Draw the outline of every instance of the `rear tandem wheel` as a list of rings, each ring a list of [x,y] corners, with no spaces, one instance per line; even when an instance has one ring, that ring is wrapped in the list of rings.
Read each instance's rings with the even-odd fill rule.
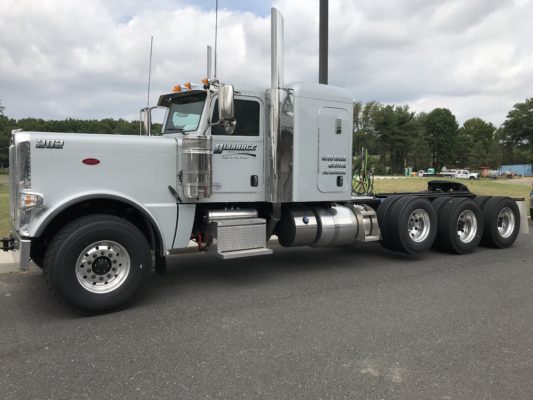
[[[436,247],[440,249],[450,251],[457,254],[466,254],[474,251],[481,241],[483,233],[483,217],[481,209],[474,200],[466,198],[452,198],[439,209],[438,216],[438,233],[436,243]]]
[[[411,254],[420,253],[429,249],[433,243],[437,234],[437,217],[434,209],[430,201],[422,197],[410,196],[396,196],[398,198],[390,201],[389,205],[381,210],[378,207],[378,221],[382,221],[380,227],[382,235],[382,245],[390,250],[401,251]]]
[[[488,199],[482,208],[485,224],[484,232],[482,240],[482,245],[498,248],[503,248],[510,247],[515,241],[518,235],[520,228],[520,213],[517,204],[512,198],[497,196]]]

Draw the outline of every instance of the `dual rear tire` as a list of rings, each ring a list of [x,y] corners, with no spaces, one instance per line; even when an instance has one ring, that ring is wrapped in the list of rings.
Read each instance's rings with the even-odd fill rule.
[[[481,209],[474,200],[466,198],[450,198],[446,201],[442,201],[438,204],[438,218],[439,224],[436,245],[437,248],[458,254],[465,254],[470,253],[478,247],[481,241],[483,233],[483,217]]]
[[[420,253],[429,249],[432,245],[436,237],[437,231],[437,217],[434,209],[430,201],[424,198],[412,196],[393,196],[384,200],[377,211],[378,221],[381,230],[382,240],[382,245],[389,250],[400,251],[410,254]]]
[[[484,203],[482,209],[485,222],[485,228],[481,244],[485,246],[496,248],[503,248],[510,247],[515,241],[518,235],[520,228],[520,213],[516,202],[510,198],[497,196],[488,198]]]
[[[389,250],[405,252],[409,254],[419,253],[428,249],[433,245],[439,249],[458,254],[467,254],[475,250],[480,244],[491,247],[502,248],[511,246],[516,239],[520,226],[520,214],[515,201],[507,197],[495,197],[481,196],[474,199],[455,197],[438,197],[432,203],[424,198],[413,196],[392,196],[385,199],[378,208],[377,215],[382,237],[382,245]]]

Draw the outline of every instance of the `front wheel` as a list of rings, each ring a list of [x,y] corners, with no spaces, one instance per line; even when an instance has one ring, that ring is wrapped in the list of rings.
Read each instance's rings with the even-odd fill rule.
[[[49,286],[56,296],[69,306],[82,313],[96,313],[109,311],[125,305],[142,287],[150,270],[151,265],[150,248],[146,239],[140,230],[130,222],[112,215],[97,214],[79,218],[64,227],[52,240],[46,252],[43,265]]]

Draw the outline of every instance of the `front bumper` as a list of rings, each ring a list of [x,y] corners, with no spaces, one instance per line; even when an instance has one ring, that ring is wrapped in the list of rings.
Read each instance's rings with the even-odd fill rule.
[[[30,269],[30,257],[31,241],[30,239],[20,238],[18,235],[11,233],[11,237],[2,239],[2,251],[11,251],[15,263],[19,265],[20,270],[24,271]]]

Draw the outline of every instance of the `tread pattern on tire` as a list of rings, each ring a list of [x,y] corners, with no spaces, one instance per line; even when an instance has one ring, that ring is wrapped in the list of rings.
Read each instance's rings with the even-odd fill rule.
[[[483,232],[483,215],[481,209],[475,201],[467,198],[453,198],[450,202],[446,203],[440,210],[438,217],[439,223],[438,230],[438,234],[436,242],[438,243],[437,248],[459,254],[466,254],[475,250],[478,246],[482,238]],[[477,230],[473,239],[468,243],[461,242],[457,233],[457,221],[460,215],[467,210],[471,211],[476,215]]]
[[[436,236],[437,220],[436,214],[430,201],[424,198],[415,196],[396,196],[398,197],[385,211],[380,229],[386,233],[383,236],[383,246],[390,250],[397,251],[401,251],[410,254],[420,253],[428,249],[432,244]],[[419,207],[427,211],[430,218],[429,235],[423,242],[417,243],[412,240],[408,233],[406,225],[412,212]]]
[[[503,248],[510,247],[515,241],[518,235],[520,228],[520,213],[517,205],[515,201],[508,197],[498,196],[487,199],[482,209],[485,222],[483,237],[481,243],[484,246],[496,248]],[[509,207],[513,212],[515,220],[515,228],[512,234],[508,238],[504,238],[499,234],[497,218],[500,212],[505,207]]]
[[[378,225],[380,228],[382,238],[381,242],[382,246],[392,251],[392,243],[388,228],[389,214],[390,210],[398,200],[400,200],[401,196],[394,195],[386,198],[380,205],[377,210]]]
[[[94,224],[104,222],[113,222],[123,224],[124,228],[138,230],[145,242],[138,245],[145,246],[148,250],[148,260],[149,258],[149,247],[148,243],[138,228],[128,221],[122,218],[108,214],[92,214],[90,215],[81,217],[65,225],[51,240],[46,250],[43,263],[43,271],[46,282],[49,289],[58,302],[67,308],[80,314],[89,315],[110,311],[114,309],[121,308],[132,302],[144,283],[144,279],[140,288],[126,301],[118,305],[99,310],[90,310],[71,304],[58,293],[52,281],[52,277],[54,265],[54,260],[64,243],[70,239],[78,230]],[[150,271],[150,262],[148,262],[145,271],[145,275]]]

